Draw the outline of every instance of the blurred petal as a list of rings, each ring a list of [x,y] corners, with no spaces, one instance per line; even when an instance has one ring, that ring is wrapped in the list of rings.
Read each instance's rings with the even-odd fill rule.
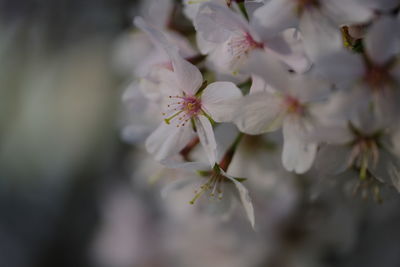
[[[398,22],[395,18],[387,16],[383,16],[372,25],[365,38],[365,48],[368,55],[376,64],[382,65],[386,63],[395,56],[399,51],[399,38],[392,32],[400,26]]]
[[[316,59],[315,64],[315,69],[318,74],[332,82],[339,84],[348,85],[358,79],[364,74],[365,70],[364,63],[362,57],[356,54],[350,52],[346,50],[341,50],[333,53],[329,53],[322,55]]]
[[[258,24],[265,28],[265,32],[273,36],[288,28],[295,27],[297,23],[297,19],[295,11],[296,9],[296,2],[288,0],[271,0],[262,7],[258,8],[254,13],[254,18]]]
[[[323,55],[336,51],[342,48],[343,44],[342,37],[341,33],[338,27],[334,24],[319,12],[314,10],[307,11],[309,12],[304,12],[301,18],[299,27],[301,33],[303,37],[304,48],[307,54],[310,58],[313,61],[317,59]]]
[[[305,125],[305,121],[289,117],[284,120],[283,125],[283,136],[284,140],[282,156],[282,162],[284,167],[289,171],[293,171],[298,174],[304,173],[310,169],[314,160],[317,148],[317,143],[311,143],[306,141],[306,137],[308,133],[307,125]]]
[[[225,41],[233,34],[239,31],[244,32],[248,32],[249,28],[248,24],[240,15],[235,13],[228,8],[217,4],[211,3],[207,3],[202,6],[199,11],[195,19],[194,24],[196,29],[202,36],[205,40],[217,43],[221,43]]]

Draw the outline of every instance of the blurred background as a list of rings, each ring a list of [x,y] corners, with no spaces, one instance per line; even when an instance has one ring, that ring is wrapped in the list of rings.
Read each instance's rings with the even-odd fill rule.
[[[132,79],[114,60],[118,45],[132,30],[132,19],[138,12],[138,0],[0,0],[0,267],[96,267],[217,266],[308,266],[371,266],[400,267],[400,196],[389,193],[383,205],[344,197],[338,190],[330,189],[318,200],[305,197],[307,192],[299,193],[297,178],[276,175],[256,184],[260,192],[254,191],[258,231],[254,233],[241,213],[231,220],[219,221],[212,217],[198,212],[184,200],[190,199],[190,193],[180,192],[166,200],[160,197],[161,186],[150,186],[142,165],[147,159],[146,153],[121,140],[122,110],[121,95]]]

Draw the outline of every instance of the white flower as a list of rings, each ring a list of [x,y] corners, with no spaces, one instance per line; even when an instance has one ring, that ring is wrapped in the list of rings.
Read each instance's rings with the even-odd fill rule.
[[[236,75],[243,74],[243,67],[245,66],[249,56],[252,52],[258,50],[263,51],[271,57],[278,57],[291,68],[298,72],[303,72],[309,68],[309,63],[307,59],[304,55],[301,46],[301,40],[292,33],[294,32],[272,37],[265,37],[264,32],[260,32],[248,22],[239,14],[225,7],[211,3],[201,5],[201,7],[194,22],[197,33],[197,39],[200,50],[205,54],[209,54],[208,59],[213,69],[224,74]]]
[[[356,0],[273,0],[265,2],[266,4],[255,11],[254,16],[258,23],[265,28],[267,32],[272,35],[276,34],[287,28],[298,27],[302,34],[306,52],[312,60],[317,56],[328,51],[336,50],[342,46],[342,40],[338,25],[348,25],[368,22],[372,18],[373,14],[372,9]]]
[[[229,209],[229,206],[232,205],[232,197],[234,197],[234,190],[239,193],[240,200],[245,210],[247,216],[253,228],[255,227],[255,221],[254,210],[249,193],[245,186],[242,183],[241,178],[236,178],[228,174],[216,163],[213,168],[199,162],[188,162],[182,163],[165,161],[167,162],[163,162],[167,167],[180,169],[188,171],[197,171],[202,177],[197,177],[193,182],[198,182],[202,178],[207,178],[206,182],[202,184],[199,188],[195,190],[195,194],[193,198],[190,202],[190,204],[194,204],[201,196],[208,194],[210,198],[217,199],[221,202],[223,200],[229,204],[224,207]],[[181,183],[187,184],[188,181],[179,181],[175,184],[172,184],[171,187],[179,188]]]
[[[394,155],[390,138],[390,130],[384,122],[371,120],[369,116],[362,117],[354,124],[343,121],[330,121],[316,129],[314,138],[325,143],[319,151],[316,163],[316,167],[320,175],[338,175],[346,171],[353,171],[357,172],[360,181],[373,184],[377,182],[382,183],[391,184],[397,188],[398,183],[400,163]]]
[[[310,141],[308,137],[309,133],[313,130],[315,122],[310,110],[313,102],[318,101],[327,94],[329,87],[324,83],[320,81],[308,79],[302,75],[291,75],[284,70],[277,68],[279,65],[271,63],[260,55],[255,55],[256,60],[252,62],[252,70],[263,76],[267,81],[271,81],[272,87],[267,87],[261,82],[257,78],[253,77],[253,84],[249,95],[243,98],[240,108],[236,114],[234,121],[240,130],[249,134],[259,134],[274,131],[283,126],[283,134],[284,140],[282,158],[283,165],[287,170],[302,173],[306,172],[311,166],[314,160],[317,147],[317,143]]]
[[[315,63],[315,71],[331,81],[339,88],[344,89],[331,99],[332,111],[333,116],[341,116],[351,120],[362,114],[373,112],[379,119],[386,119],[390,117],[394,121],[399,115],[400,109],[397,103],[400,99],[400,92],[399,88],[400,80],[400,64],[396,57],[399,51],[399,38],[391,31],[399,25],[395,18],[383,16],[373,24],[365,37],[364,41],[365,55],[360,55],[352,53],[346,50],[342,50],[332,53],[328,53],[318,58]]]
[[[232,115],[232,108],[231,101],[241,97],[241,92],[233,83],[227,82],[215,82],[203,88],[203,78],[198,68],[182,58],[175,47],[170,44],[162,33],[151,27],[145,24],[145,22],[137,18],[136,22],[151,35],[154,39],[159,41],[168,54],[170,59],[170,67],[171,71],[165,72],[159,81],[159,88],[165,91],[159,93],[165,96],[165,106],[160,108],[163,112],[164,120],[161,124],[146,140],[146,147],[149,152],[155,156],[156,160],[160,161],[175,155],[179,153],[195,135],[196,132],[205,150],[211,165],[215,164],[216,143],[210,119],[218,122],[229,121]]]

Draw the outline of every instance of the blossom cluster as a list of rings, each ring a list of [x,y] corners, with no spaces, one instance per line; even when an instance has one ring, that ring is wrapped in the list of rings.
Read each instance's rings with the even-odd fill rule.
[[[310,176],[312,181],[328,180],[336,176],[352,182],[352,189],[365,197],[372,195],[377,200],[381,199],[380,191],[383,187],[400,191],[399,130],[400,104],[400,2],[396,0],[250,0],[244,1],[222,0],[185,0],[181,3],[164,0],[147,1],[142,13],[133,20],[138,30],[132,35],[128,47],[134,56],[124,63],[133,73],[134,80],[122,96],[128,108],[128,126],[123,129],[123,138],[137,144],[143,143],[153,160],[170,169],[175,169],[172,175],[165,172],[160,175],[180,177],[164,191],[198,184],[190,204],[205,196],[231,203],[237,198],[242,204],[245,212],[253,227],[256,221],[250,191],[246,187],[252,183],[251,170],[255,165],[268,166],[271,172]],[[193,28],[176,19],[177,6],[183,7],[183,12]],[[267,171],[253,175],[265,176]],[[276,150],[280,160],[275,160]],[[250,177],[237,176],[244,173]]]

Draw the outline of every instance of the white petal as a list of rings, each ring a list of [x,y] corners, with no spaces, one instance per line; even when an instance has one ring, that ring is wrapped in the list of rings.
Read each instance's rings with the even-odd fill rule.
[[[399,4],[398,0],[360,0],[363,4],[363,5],[372,9],[380,10],[386,12],[387,12],[396,8]]]
[[[282,162],[284,167],[289,171],[293,171],[298,174],[304,173],[310,169],[315,158],[317,148],[317,144],[306,141],[306,137],[308,134],[307,126],[305,120],[289,117],[284,120],[283,125],[283,134],[284,140],[282,156]]]
[[[270,85],[275,89],[279,91],[284,91],[288,90],[291,86],[289,81],[290,74],[285,67],[283,67],[282,63],[264,51],[260,50],[255,50],[257,51],[253,51],[249,57],[247,66],[245,67],[246,71],[250,74],[255,74],[261,77]]]
[[[289,35],[293,35],[292,29],[285,31],[287,32],[291,32],[292,34],[287,34],[276,37],[273,39],[266,40],[265,43],[266,43],[265,50],[266,51],[285,63],[289,68],[293,70],[297,73],[303,73],[310,69],[311,63],[305,53],[302,42],[298,40],[296,41]]]
[[[238,182],[238,181],[221,170],[221,174],[233,182],[237,189],[239,193],[240,199],[245,209],[248,218],[254,230],[255,225],[255,221],[254,210],[250,196],[248,190],[244,187],[242,183]]]
[[[218,44],[214,42],[210,42],[204,39],[201,34],[200,35],[198,31],[196,34],[196,39],[197,45],[200,51],[203,55],[207,55],[208,54],[215,49]]]
[[[136,27],[147,33],[150,38],[156,47],[161,48],[159,49],[164,49],[169,46],[169,44],[165,35],[160,30],[155,28],[151,26],[141,17],[135,17],[134,19],[134,23]]]
[[[339,28],[319,12],[313,9],[311,9],[304,12],[300,20],[300,26],[299,24],[300,31],[303,37],[303,41],[305,50],[310,59],[314,61],[322,55],[336,51],[340,50],[343,45],[342,36]]]
[[[234,84],[230,82],[214,82],[206,87],[202,94],[201,99],[202,105],[207,113],[211,116],[212,119],[218,122],[227,122],[233,120],[233,114],[236,108],[235,102],[243,96],[239,88]]]
[[[387,16],[383,16],[371,26],[365,38],[365,48],[368,55],[374,62],[380,65],[384,64],[396,55],[399,51],[399,41],[398,37],[394,34],[394,30],[398,29],[399,25],[395,18]]]
[[[196,126],[198,137],[199,135],[200,142],[205,150],[206,154],[212,168],[214,166],[216,161],[217,147],[213,130],[212,126],[208,118],[202,115],[196,117]]]
[[[162,122],[156,130],[147,138],[146,143],[146,148],[149,153],[153,154],[157,161],[161,161],[167,158],[178,154],[187,144],[191,140],[195,137],[195,135],[189,123],[185,126],[177,127],[173,125],[169,125],[164,122]]]
[[[189,62],[183,59],[179,54],[176,49],[171,49],[167,51],[171,59],[173,67],[174,73],[176,74],[177,80],[180,86],[180,89],[186,93],[191,96],[195,95],[197,91],[200,87],[202,85],[203,79],[202,75],[198,68]]]
[[[362,24],[367,22],[373,18],[373,13],[374,11],[363,3],[364,0],[359,1],[355,0],[323,0],[323,7],[324,13],[332,19],[337,25]]]
[[[352,53],[346,50],[341,50],[333,53],[328,53],[317,58],[315,62],[315,69],[316,73],[332,82],[343,86],[347,86],[353,82],[358,79],[364,74],[365,70],[363,59],[357,54]]]
[[[268,86],[264,79],[257,75],[252,75],[251,77],[252,79],[252,83],[249,92],[249,94],[251,94],[268,91],[269,91],[273,88],[268,88]]]
[[[288,28],[295,27],[297,23],[297,20],[295,10],[296,10],[295,1],[281,0],[271,0],[262,7],[258,8],[254,13],[254,20],[260,25],[265,28],[265,32],[272,36],[273,36],[279,33],[283,30]]]
[[[148,33],[150,37],[154,40],[155,44],[162,47],[166,51],[169,56],[172,63],[174,73],[175,73],[177,82],[180,86],[180,90],[185,92],[190,95],[194,95],[200,87],[203,81],[202,75],[196,66],[185,60],[179,55],[177,47],[169,42],[164,34],[160,31],[155,28],[150,26],[140,17],[135,17],[135,25],[140,28],[144,31]]]
[[[350,147],[346,145],[327,145],[319,149],[316,159],[315,163],[315,167],[319,175],[323,176],[330,175],[337,175],[345,171],[348,167],[348,160],[351,153]]]
[[[281,127],[282,120],[284,115],[284,112],[281,98],[270,93],[264,92],[260,93],[256,93],[251,95],[245,96],[239,105],[240,106],[235,115],[234,122],[241,131],[248,134],[259,134],[273,131]]]
[[[315,79],[311,77],[304,75],[299,74],[299,75],[295,74],[291,77],[290,81],[292,85],[289,91],[290,95],[298,99],[300,102],[305,103],[309,102],[320,101],[327,98],[331,90],[332,85],[323,80]]]
[[[202,6],[199,11],[195,19],[194,24],[197,31],[200,32],[205,40],[218,43],[221,43],[225,41],[234,33],[239,31],[242,32],[248,32],[249,28],[248,23],[239,15],[235,13],[228,8],[217,4],[211,3],[207,3]]]

